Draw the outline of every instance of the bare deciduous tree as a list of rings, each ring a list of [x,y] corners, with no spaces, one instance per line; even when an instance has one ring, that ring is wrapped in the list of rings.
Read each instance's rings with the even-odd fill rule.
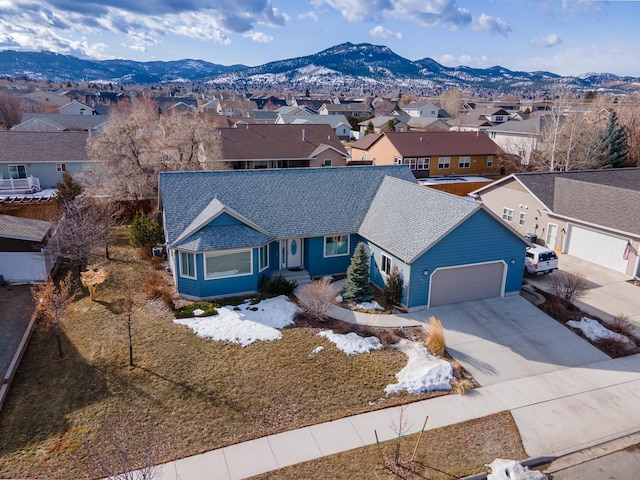
[[[157,197],[157,182],[158,172],[172,170],[208,170],[225,168],[225,163],[220,161],[221,156],[220,141],[217,129],[206,117],[190,112],[179,112],[175,111],[160,115],[157,103],[145,97],[135,99],[116,108],[103,132],[92,136],[88,143],[89,158],[101,166],[99,189],[117,198],[136,201]]]
[[[15,125],[21,123],[22,119],[22,113],[23,109],[22,104],[22,100],[20,96],[11,94],[6,92],[0,92],[0,128],[4,130],[8,130]]]
[[[309,284],[302,286],[298,295],[298,299],[305,312],[317,319],[322,320],[326,319],[334,304],[337,294],[335,289],[330,282],[322,279],[316,280]]]
[[[64,357],[61,338],[62,328],[62,321],[67,310],[69,302],[73,299],[71,273],[70,271],[57,285],[49,275],[44,284],[35,284],[31,286],[31,291],[35,304],[35,314],[45,322],[46,326],[52,330],[56,338],[58,353],[60,359]]]

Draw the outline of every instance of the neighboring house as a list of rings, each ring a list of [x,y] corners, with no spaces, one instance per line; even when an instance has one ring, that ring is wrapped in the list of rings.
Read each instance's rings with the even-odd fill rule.
[[[60,107],[68,103],[69,99],[66,97],[52,92],[37,90],[39,91],[30,92],[24,95],[24,98],[27,100],[36,102],[41,103],[45,105],[50,105],[56,108]]]
[[[480,203],[417,185],[409,169],[403,166],[199,172],[162,172],[159,176],[159,205],[163,216],[168,259],[178,293],[187,299],[210,299],[232,295],[252,294],[259,290],[262,277],[288,276],[292,270],[312,277],[345,274],[357,244],[364,241],[370,253],[370,277],[382,289],[389,274],[397,268],[403,279],[402,306],[411,311],[444,304],[516,294],[520,291],[527,242]]]
[[[406,112],[410,117],[419,118],[438,118],[440,113],[440,108],[432,103],[420,103],[415,102],[409,103],[401,107],[402,111]]]
[[[67,115],[97,115],[104,114],[104,110],[101,110],[95,107],[91,107],[77,100],[74,100],[58,108],[60,114]]]
[[[539,243],[557,251],[569,254],[634,277],[640,275],[640,267],[637,254],[640,244],[640,168],[559,172],[525,173],[513,174],[473,192],[472,196],[483,202],[487,207],[522,234],[534,233]]]
[[[511,121],[486,128],[486,134],[507,153],[520,157],[522,164],[529,165],[532,152],[538,149],[543,133],[553,120],[547,115],[538,115],[522,121]]]
[[[44,132],[77,131],[103,131],[108,121],[108,117],[101,115],[79,115],[57,114],[47,114],[25,113],[22,117],[22,123],[14,126],[10,130],[19,131]]]
[[[4,215],[0,215],[0,276],[9,283],[26,283],[44,281],[53,268],[53,262],[51,258],[45,251],[45,247],[53,226],[52,222]]]
[[[377,116],[367,120],[357,123],[361,132],[365,133],[368,129],[372,128],[374,133],[379,134],[385,131],[390,131],[403,132],[408,131],[408,121],[411,119],[405,114],[403,115],[389,115]]]
[[[329,124],[312,124],[299,125],[245,124],[239,125],[235,128],[220,128],[219,132],[221,140],[222,154],[222,159],[236,169],[286,168],[295,167],[338,166],[345,166],[349,155]]]
[[[371,108],[362,103],[347,103],[341,104],[325,103],[320,108],[318,113],[321,115],[340,115],[356,117],[366,117],[371,115]]]
[[[341,139],[346,139],[350,138],[351,129],[351,125],[344,116],[336,115],[325,115],[311,114],[297,115],[279,114],[274,124],[295,124],[299,125],[322,124],[329,124],[333,129],[336,136]]]
[[[351,156],[353,160],[367,159],[375,165],[409,165],[416,178],[447,175],[500,175],[501,169],[497,158],[504,153],[497,144],[483,134],[468,132],[384,132],[380,134],[371,134],[351,144]]]
[[[466,132],[481,132],[494,125],[484,116],[477,116],[472,109],[470,112],[461,113],[455,118],[447,120],[447,124],[449,124],[451,131]]]
[[[46,188],[52,188],[61,180],[63,171],[67,171],[73,176],[92,172],[94,164],[88,159],[87,146],[88,132],[71,131],[59,132],[39,132],[17,131],[0,131],[0,180],[0,191],[7,190],[12,180],[18,180],[18,184],[24,184],[29,183],[28,189],[35,191]],[[24,193],[25,189],[21,187],[20,193]]]
[[[191,97],[168,97],[162,96],[160,97],[153,97],[153,100],[158,103],[158,107],[162,113],[167,113],[176,108],[178,112],[191,111],[196,111],[198,108],[198,103],[196,99]]]

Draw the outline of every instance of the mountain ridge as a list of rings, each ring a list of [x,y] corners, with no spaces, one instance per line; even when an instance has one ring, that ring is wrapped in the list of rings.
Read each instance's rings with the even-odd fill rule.
[[[310,55],[275,61],[252,67],[239,64],[226,66],[195,59],[141,62],[123,59],[107,60],[87,60],[72,56],[48,52],[19,52],[11,50],[0,51],[0,76],[13,77],[22,74],[34,79],[71,82],[110,82],[122,84],[140,83],[204,82],[223,88],[303,88],[307,86],[344,86],[363,90],[384,88],[436,90],[443,91],[451,88],[506,93],[547,90],[560,82],[568,88],[581,91],[603,89],[622,93],[639,87],[640,79],[620,76],[610,73],[588,73],[578,76],[563,76],[547,71],[514,71],[498,65],[486,68],[476,68],[465,66],[447,67],[428,57],[412,61],[394,53],[388,46],[365,43],[356,44],[345,42]]]

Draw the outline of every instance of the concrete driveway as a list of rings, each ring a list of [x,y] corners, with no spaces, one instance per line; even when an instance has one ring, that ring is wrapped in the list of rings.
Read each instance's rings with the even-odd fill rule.
[[[559,270],[574,273],[584,273],[589,283],[587,294],[576,303],[581,309],[605,321],[609,321],[619,315],[625,315],[633,325],[636,333],[636,337],[640,338],[640,286],[628,281],[631,279],[623,274],[566,254],[559,254]],[[533,277],[525,277],[526,281],[540,289],[546,291],[551,291],[548,275]]]
[[[464,366],[483,387],[517,379],[534,376],[558,370],[606,361],[609,357],[544,313],[521,296],[517,295],[503,298],[495,298],[430,308],[428,314],[433,315],[441,321],[445,330],[445,337],[448,352]]]

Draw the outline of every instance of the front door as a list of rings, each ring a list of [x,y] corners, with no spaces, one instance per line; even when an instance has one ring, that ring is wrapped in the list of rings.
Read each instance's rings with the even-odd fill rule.
[[[294,238],[293,239],[283,240],[281,242],[281,250],[283,254],[281,265],[281,267],[290,269],[299,268],[302,266],[302,238]]]
[[[556,245],[558,230],[558,225],[550,223],[549,222],[547,232],[546,243],[548,248],[554,250],[556,249]]]

